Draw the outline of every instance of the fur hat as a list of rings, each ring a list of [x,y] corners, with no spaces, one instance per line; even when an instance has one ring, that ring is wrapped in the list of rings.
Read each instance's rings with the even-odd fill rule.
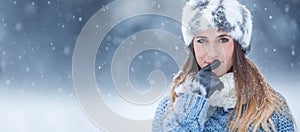
[[[185,43],[188,45],[190,44],[192,40],[194,35],[198,32],[203,31],[209,28],[215,28],[219,30],[224,31],[227,33],[241,45],[242,49],[245,53],[248,53],[250,49],[250,42],[252,31],[252,17],[249,10],[245,6],[240,4],[237,0],[189,0],[186,4],[183,9],[182,22],[182,32]]]

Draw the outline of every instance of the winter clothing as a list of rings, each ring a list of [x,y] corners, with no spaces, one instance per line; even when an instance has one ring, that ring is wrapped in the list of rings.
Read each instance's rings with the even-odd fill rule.
[[[191,0],[187,3],[183,9],[182,20],[182,34],[186,45],[189,45],[192,40],[193,36],[197,33],[205,30],[209,28],[215,28],[219,30],[227,32],[230,35],[237,41],[239,42],[244,52],[248,53],[250,49],[250,42],[252,31],[252,20],[250,12],[246,7],[242,5],[236,0]]]
[[[221,90],[224,88],[224,84],[219,79],[216,74],[211,71],[215,69],[220,65],[220,61],[218,60],[216,60],[210,64],[207,65],[198,72],[190,82],[188,79],[188,83],[184,83],[184,85],[180,85],[180,87],[174,90],[176,91],[177,95],[180,95],[184,93],[197,93],[207,98],[208,97],[209,97],[217,90]],[[200,82],[202,83],[199,83]]]
[[[218,60],[214,60],[213,62],[209,64],[204,67],[194,76],[194,80],[201,83],[206,89],[207,96],[206,94],[205,97],[209,98],[216,90],[220,90],[224,88],[224,84],[220,81],[217,75],[213,72],[211,71],[213,70],[220,66],[221,62]]]
[[[188,92],[184,93],[181,91],[186,91],[188,90],[181,86],[176,87],[175,90],[181,93],[176,99],[173,105],[173,109],[171,109],[170,104],[170,97],[165,97],[160,103],[155,113],[152,129],[153,132],[190,132],[188,131],[197,132],[213,132],[230,131],[228,125],[228,117],[233,109],[236,102],[236,98],[234,92],[234,82],[233,73],[227,73],[219,78],[224,84],[224,90],[214,92],[207,100],[203,95]],[[277,132],[293,132],[295,128],[292,119],[283,113],[287,111],[282,110],[281,112],[277,113],[273,113],[270,118],[271,118],[275,126]],[[193,87],[194,86],[200,86],[198,85],[189,85],[184,83],[190,83],[185,81],[182,85]],[[263,132],[263,128],[259,128],[258,132]],[[252,127],[248,127],[248,131],[252,131]],[[286,100],[281,96],[284,101]]]

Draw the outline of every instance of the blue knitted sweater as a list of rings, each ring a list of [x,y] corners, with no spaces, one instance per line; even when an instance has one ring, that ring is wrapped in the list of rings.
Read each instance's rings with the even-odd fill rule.
[[[167,97],[162,100],[156,110],[154,119],[152,127],[152,132],[191,132],[189,131],[196,132],[215,132],[230,131],[228,128],[228,117],[232,109],[227,110],[229,111],[224,111],[222,107],[218,107],[214,112],[208,119],[204,120],[207,112],[209,108],[207,101],[207,99],[202,96],[194,94],[185,94],[178,97],[172,109],[170,107],[170,97]],[[291,132],[295,131],[295,127],[292,119],[288,117],[283,113],[273,113],[270,118],[271,118],[275,126],[277,132]],[[263,128],[259,128],[258,132],[264,132]],[[251,127],[249,127],[248,131],[251,132]]]

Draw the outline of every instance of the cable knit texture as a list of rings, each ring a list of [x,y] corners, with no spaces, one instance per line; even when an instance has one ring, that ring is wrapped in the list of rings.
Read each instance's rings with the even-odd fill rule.
[[[230,131],[228,127],[228,117],[233,109],[231,101],[229,104],[224,104],[224,102],[215,104],[210,102],[219,98],[219,100],[224,100],[224,96],[227,96],[234,101],[234,97],[224,94],[226,93],[230,94],[231,92],[220,91],[218,92],[225,95],[214,95],[215,98],[206,99],[205,97],[198,94],[186,93],[181,93],[174,104],[172,109],[170,106],[170,97],[165,97],[160,103],[156,110],[155,115],[153,122],[152,129],[153,132],[207,132],[220,132],[224,131],[226,132]],[[287,116],[284,110],[282,110],[277,113],[273,113],[270,118],[271,118],[275,126],[277,132],[295,132],[295,127],[292,119]],[[230,80],[232,81],[231,75],[226,75],[227,77],[220,78],[224,83],[225,88],[223,89],[232,90],[227,84],[231,84]],[[207,119],[206,116],[208,111],[211,105],[218,105],[211,115]],[[257,130],[260,132],[265,132],[261,127]],[[252,128],[250,126],[248,131],[252,132]],[[229,83],[226,84],[226,79],[228,79]],[[283,96],[281,96],[283,100],[285,100]],[[222,79],[226,78],[225,80]]]
[[[197,96],[191,94],[189,95],[185,95],[185,97],[179,98],[186,101],[192,99],[197,99],[197,101],[193,101],[190,103],[179,104],[185,107],[177,110],[170,109],[170,98],[168,97],[164,98],[158,107],[156,111],[152,127],[152,132],[211,132],[223,132],[221,131],[229,132],[227,120],[229,115],[232,110],[224,111],[224,109],[218,106],[216,110],[213,114],[208,120],[203,123],[200,119],[204,119],[200,117],[206,114],[207,106],[207,102],[204,98],[200,96],[196,97]],[[287,117],[282,114],[278,114],[274,113],[270,116],[275,126],[277,132],[294,132],[295,128],[292,119]],[[261,127],[257,132],[265,132]],[[251,126],[249,128],[248,132],[252,132]],[[176,108],[175,106],[174,109],[178,108],[179,101]],[[187,108],[191,106],[193,108]]]

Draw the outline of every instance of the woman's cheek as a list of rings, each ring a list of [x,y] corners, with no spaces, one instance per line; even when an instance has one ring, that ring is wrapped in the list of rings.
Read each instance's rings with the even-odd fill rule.
[[[197,62],[200,67],[204,67],[205,52],[204,50],[199,49],[195,50],[196,54],[195,52]]]
[[[231,43],[225,47],[225,50],[228,51],[225,55],[227,55],[225,57],[227,58],[225,58],[227,62],[226,66],[226,70],[230,70],[231,66],[232,68],[233,58],[233,54],[234,46],[233,42]]]

